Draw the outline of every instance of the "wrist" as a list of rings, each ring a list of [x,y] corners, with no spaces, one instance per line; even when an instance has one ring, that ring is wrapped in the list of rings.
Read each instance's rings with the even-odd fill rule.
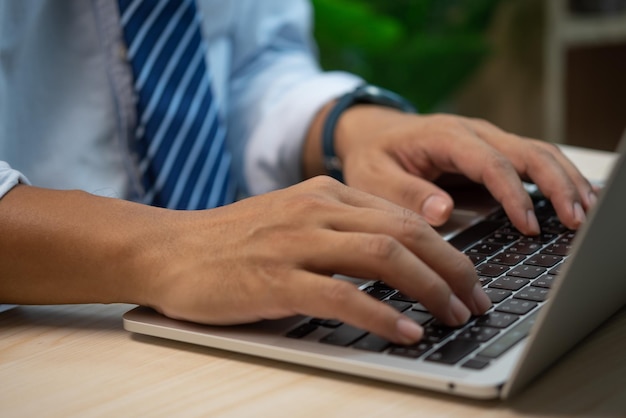
[[[327,173],[338,180],[343,181],[341,154],[337,143],[338,131],[338,126],[345,113],[357,106],[369,104],[378,107],[382,107],[394,109],[404,112],[414,113],[415,109],[409,101],[390,91],[375,86],[367,85],[362,85],[353,91],[344,95],[335,102],[327,111],[321,131],[322,164]]]

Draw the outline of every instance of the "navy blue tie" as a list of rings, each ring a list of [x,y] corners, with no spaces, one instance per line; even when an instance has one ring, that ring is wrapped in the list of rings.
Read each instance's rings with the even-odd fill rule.
[[[136,147],[145,195],[144,203],[175,209],[201,209],[219,206],[233,202],[236,192],[230,171],[231,157],[225,145],[226,133],[213,99],[210,75],[205,60],[206,51],[201,32],[199,17],[193,0],[119,0],[121,22],[134,78],[134,85],[137,96],[138,121],[136,129]]]

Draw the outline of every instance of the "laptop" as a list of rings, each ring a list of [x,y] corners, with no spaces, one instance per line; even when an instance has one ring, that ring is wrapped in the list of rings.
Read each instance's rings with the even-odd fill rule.
[[[132,332],[287,362],[478,399],[507,398],[521,390],[537,375],[562,356],[623,306],[626,301],[626,265],[623,261],[622,239],[626,234],[626,163],[623,158],[626,140],[622,140],[620,155],[594,209],[581,229],[575,233],[566,229],[555,217],[550,204],[540,197],[536,199],[536,210],[542,226],[542,234],[536,237],[524,237],[511,225],[501,209],[489,197],[469,199],[468,206],[457,210],[452,219],[441,232],[453,245],[472,259],[485,289],[494,305],[487,314],[470,320],[468,324],[460,328],[448,328],[434,319],[420,303],[380,282],[341,277],[336,279],[353,281],[362,291],[391,305],[423,325],[425,333],[421,342],[411,346],[394,345],[374,335],[335,320],[300,316],[236,326],[210,326],[170,319],[146,307],[136,307],[123,315],[124,328]]]

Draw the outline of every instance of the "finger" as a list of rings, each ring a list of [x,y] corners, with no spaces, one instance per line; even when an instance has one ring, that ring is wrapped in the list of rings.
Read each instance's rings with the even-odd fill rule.
[[[471,180],[484,185],[492,195],[503,207],[511,221],[522,233],[533,235],[539,233],[539,226],[533,210],[533,203],[524,187],[517,170],[506,156],[480,138],[469,127],[461,133],[451,136],[441,137],[437,149],[429,155],[435,165],[443,168],[449,172],[463,174]]]
[[[332,231],[318,231],[315,242],[326,242],[335,244],[317,250],[307,260],[304,266],[308,269],[326,273],[338,273],[353,276],[381,280],[398,289],[418,299],[441,321],[451,326],[461,325],[468,320],[471,312],[452,291],[447,283],[432,269],[394,238],[384,234],[352,233]]]
[[[365,176],[357,183],[356,187],[347,187],[343,185],[338,192],[338,197],[340,201],[351,206],[395,211],[407,207],[412,209],[425,218],[431,225],[438,226],[448,220],[454,206],[452,198],[444,191],[430,182],[414,176],[405,172],[396,165],[397,164],[383,164],[386,166],[382,171],[375,173],[371,180]],[[393,182],[381,181],[376,179],[387,179],[394,178]]]
[[[537,148],[542,149],[545,154],[539,153],[538,159],[546,160],[536,163],[539,167],[530,169],[538,174],[532,178],[544,195],[550,199],[562,223],[571,229],[577,229],[586,219],[585,211],[590,211],[597,201],[597,195],[594,188],[587,179],[583,176],[569,159],[555,145],[539,141],[527,140],[533,142]],[[556,162],[561,178],[556,174],[552,177],[547,177],[552,173],[542,174],[540,170],[544,165],[548,164],[551,160]]]
[[[550,199],[561,221],[569,228],[577,229],[585,219],[584,209],[590,209],[595,201],[595,194],[590,184],[578,170],[556,146],[544,142],[516,136],[503,131],[493,125],[483,121],[474,121],[473,127],[479,135],[489,142],[496,144],[502,151],[511,156],[511,161],[517,171],[521,176],[532,180],[546,197]]]
[[[526,161],[528,166],[527,171],[528,177],[536,184],[539,189],[551,202],[559,218],[564,225],[571,229],[577,229],[584,222],[586,218],[581,197],[575,184],[571,181],[569,176],[565,169],[560,165],[552,154],[547,152],[541,152],[533,156],[533,160]]]
[[[290,300],[293,310],[300,314],[316,317],[337,319],[358,328],[372,332],[377,335],[390,341],[401,344],[411,344],[417,342],[423,336],[423,330],[419,325],[390,306],[382,303],[357,289],[354,284],[307,272],[300,272],[298,279],[291,282],[298,284],[293,289],[293,296]]]
[[[378,209],[379,210],[394,212],[400,209],[398,206],[385,199],[362,190],[351,187],[344,184],[327,176],[318,176],[318,177],[308,180],[305,183],[313,188],[317,191],[322,191],[325,196],[332,196],[338,201],[350,207]]]
[[[577,188],[586,210],[591,209],[597,201],[597,192],[589,181],[578,169],[575,165],[562,151],[559,147],[554,144],[543,141],[535,141],[538,145],[547,148],[548,151],[552,153],[555,158],[561,165]]]
[[[412,254],[418,257],[418,268],[430,268],[432,280],[444,280],[474,315],[481,315],[491,306],[491,302],[478,283],[474,267],[467,257],[458,251],[447,242],[419,216],[406,208],[400,212],[389,214],[373,210],[361,209],[358,214],[337,212],[329,225],[332,229],[373,234],[385,234],[394,238]],[[426,306],[430,306],[428,301],[431,297],[425,288],[431,284],[425,275],[412,273],[408,270],[388,273],[384,279],[388,283],[423,302]],[[372,278],[382,278],[381,267],[386,260],[378,261],[375,256],[367,258],[376,265],[372,267],[362,261],[356,264],[361,270],[344,274],[362,276],[377,270],[378,276]],[[337,259],[337,250],[321,258],[327,263],[334,262],[332,269],[347,268],[342,262],[349,262],[347,258]],[[355,248],[348,256],[358,255]],[[349,243],[345,248],[349,248],[354,243]],[[391,265],[396,268],[401,266]]]
[[[385,156],[378,158],[377,171],[367,170],[361,178],[355,180],[355,186],[362,190],[375,194],[406,208],[410,208],[422,216],[433,226],[440,226],[448,220],[454,207],[453,199],[443,190],[431,182],[407,172],[391,157]]]
[[[530,138],[522,137],[513,134],[507,133],[496,126],[484,121],[479,121],[476,131],[480,134],[484,130],[487,137],[496,135],[502,137],[506,136],[512,139],[511,143],[524,146],[534,151],[538,150],[549,153],[555,159],[557,164],[563,169],[569,179],[575,186],[586,209],[590,209],[595,203],[597,199],[597,192],[591,184],[568,157],[563,152],[557,145],[546,141],[542,141]],[[515,161],[515,157],[521,153],[514,153],[511,158]],[[525,159],[533,156],[525,154]],[[532,162],[532,158],[528,159]]]

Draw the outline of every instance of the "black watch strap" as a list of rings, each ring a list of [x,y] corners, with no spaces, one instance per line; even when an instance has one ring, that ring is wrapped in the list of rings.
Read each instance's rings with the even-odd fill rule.
[[[401,96],[393,92],[371,85],[361,85],[351,92],[344,95],[340,98],[330,111],[325,121],[322,132],[322,149],[324,166],[330,176],[338,180],[343,182],[343,176],[341,162],[335,152],[335,131],[338,120],[345,110],[357,104],[368,103],[389,107],[401,110],[408,113],[415,113],[416,110],[412,104]]]

